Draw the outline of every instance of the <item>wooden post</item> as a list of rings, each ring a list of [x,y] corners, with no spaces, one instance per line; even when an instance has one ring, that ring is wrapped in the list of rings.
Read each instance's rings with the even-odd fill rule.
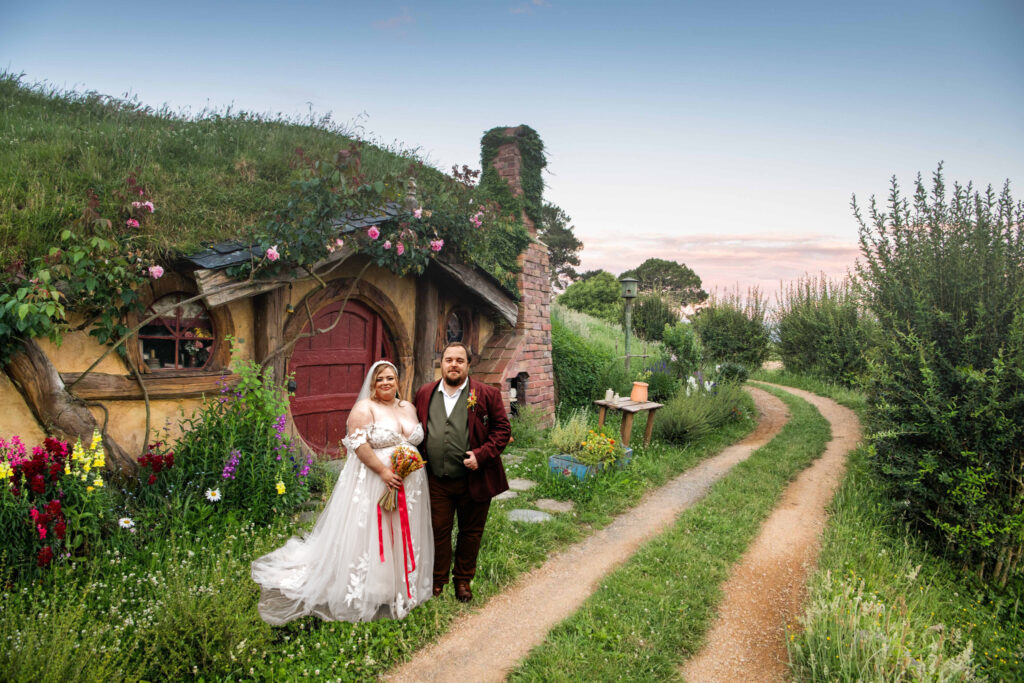
[[[413,344],[414,368],[413,390],[434,379],[434,361],[436,337],[439,319],[439,309],[438,292],[435,282],[429,278],[422,278],[418,283],[416,297],[415,327]]]
[[[599,428],[603,427],[605,422],[607,407],[602,404],[599,408],[599,422],[598,424]]]
[[[650,441],[652,437],[652,431],[653,427],[654,415],[657,409],[656,408],[646,411],[648,412],[643,444],[645,448],[649,446]]]
[[[290,288],[280,288],[254,297],[254,351],[257,362],[263,362],[274,351],[284,344],[284,326]],[[274,379],[276,383],[283,386],[285,382],[286,357],[281,353],[271,364]]]
[[[623,416],[621,426],[621,436],[623,448],[629,447],[633,422],[635,413],[623,411]]]

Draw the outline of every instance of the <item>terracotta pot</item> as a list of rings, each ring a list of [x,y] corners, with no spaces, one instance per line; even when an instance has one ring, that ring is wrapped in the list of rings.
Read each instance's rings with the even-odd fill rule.
[[[640,382],[638,381],[633,383],[633,387],[630,396],[630,400],[637,402],[643,402],[647,401],[648,395],[648,384],[645,382]]]

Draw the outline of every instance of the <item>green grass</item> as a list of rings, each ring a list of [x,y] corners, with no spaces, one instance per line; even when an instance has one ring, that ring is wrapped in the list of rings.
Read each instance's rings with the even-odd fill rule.
[[[988,680],[997,681],[1020,680],[1024,658],[1024,581],[1011,584],[1004,591],[985,586],[951,562],[926,550],[911,531],[894,522],[890,505],[871,472],[866,447],[851,453],[846,476],[832,503],[816,574],[811,578],[807,608],[790,641],[794,678],[803,681]],[[866,406],[865,396],[855,391],[791,373],[758,372],[756,378],[805,389],[829,397],[859,412]]]
[[[154,526],[140,523],[140,531],[109,552],[70,568],[60,565],[40,584],[13,584],[0,598],[0,638],[7,639],[0,651],[0,678],[19,680],[173,680],[198,674],[212,680],[247,679],[291,680],[304,676],[349,680],[372,680],[445,631],[454,618],[469,609],[450,596],[428,602],[403,620],[353,624],[304,619],[274,630],[261,621],[256,611],[257,587],[249,577],[249,562],[283,543],[300,525],[283,518],[264,528],[222,516],[201,529],[185,518]],[[519,449],[524,460],[507,468],[511,477],[529,477],[539,484],[513,501],[495,503],[485,534],[474,585],[477,606],[500,591],[523,572],[541,564],[550,553],[607,524],[613,517],[638,501],[644,493],[750,432],[754,421],[745,417],[682,449],[655,444],[638,452],[630,467],[581,482],[547,473],[546,458],[551,448]],[[542,525],[514,524],[500,510],[528,506],[540,496],[574,500],[575,511]]]
[[[247,229],[267,213],[281,207],[291,196],[290,181],[299,178],[296,149],[314,158],[329,159],[354,141],[353,131],[324,117],[303,120],[233,111],[204,111],[191,115],[148,108],[132,101],[25,84],[19,76],[0,71],[0,264],[47,251],[60,231],[82,214],[90,188],[99,195],[101,214],[111,219],[130,198],[116,198],[115,193],[124,192],[126,179],[133,173],[149,192],[157,210],[138,232],[149,245],[177,253],[193,251],[205,242],[244,237]],[[416,150],[368,145],[363,148],[362,171],[371,179],[407,168]],[[419,189],[427,193],[443,174],[427,167],[419,178]]]
[[[569,329],[589,342],[603,348],[617,356],[624,356],[624,331],[621,325],[614,325],[606,321],[565,307],[554,301],[551,305],[551,317],[560,321]],[[638,340],[634,335],[631,341],[631,354],[647,355],[653,357],[661,355],[663,347],[660,342],[650,342]],[[645,359],[636,359],[631,362],[634,369],[638,369]]]
[[[823,396],[831,398],[841,405],[845,406],[855,411],[860,415],[866,407],[866,397],[862,392],[837,384],[827,382],[818,378],[794,373],[783,370],[771,370],[757,369],[749,375],[750,380],[770,382],[802,389]]]
[[[788,404],[792,417],[779,435],[715,484],[704,501],[681,514],[672,529],[646,545],[621,568],[606,578],[597,592],[577,612],[554,629],[543,643],[511,675],[512,680],[537,681],[616,680],[664,680],[677,678],[680,664],[698,651],[721,598],[721,586],[733,564],[740,558],[793,476],[820,455],[830,437],[829,424],[806,401],[772,390]]]

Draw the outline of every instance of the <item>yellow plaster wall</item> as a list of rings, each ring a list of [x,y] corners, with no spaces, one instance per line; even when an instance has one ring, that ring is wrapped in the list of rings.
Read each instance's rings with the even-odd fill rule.
[[[129,453],[135,455],[142,453],[145,430],[145,407],[142,401],[109,401],[104,404],[109,413],[107,428],[109,434]],[[161,430],[160,440],[168,436],[172,442],[182,434],[178,426],[184,410],[184,417],[190,417],[202,404],[201,399],[179,399],[177,400],[155,400],[151,402],[151,423],[150,442],[156,441],[158,437],[156,430]],[[103,425],[105,417],[101,408],[89,407],[99,425]]]
[[[254,342],[254,315],[253,302],[251,298],[226,303],[233,324],[235,341],[232,356],[232,361],[241,360],[254,360],[255,347]]]
[[[70,332],[64,335],[59,347],[43,337],[35,340],[59,372],[83,372],[110,347],[100,344],[96,338],[84,330]],[[129,371],[116,351],[106,357],[93,371],[100,373],[125,374]],[[81,322],[72,318],[70,321],[72,328]]]
[[[5,373],[0,370],[0,404],[3,408],[0,412],[0,437],[9,440],[11,436],[18,435],[29,448],[34,445],[40,444],[46,435],[18,391]]]

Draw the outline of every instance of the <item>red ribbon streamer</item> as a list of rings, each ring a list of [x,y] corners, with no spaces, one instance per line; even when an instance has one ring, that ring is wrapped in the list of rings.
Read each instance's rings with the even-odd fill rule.
[[[411,599],[411,589],[409,579],[409,574],[416,569],[415,558],[413,550],[411,528],[408,515],[404,485],[401,485],[398,490],[398,509],[400,520],[404,570],[407,589],[407,596]],[[378,504],[377,509],[379,544],[379,549],[381,562],[385,562],[382,516],[382,509]],[[394,541],[392,520],[389,516],[389,526],[392,548]]]

